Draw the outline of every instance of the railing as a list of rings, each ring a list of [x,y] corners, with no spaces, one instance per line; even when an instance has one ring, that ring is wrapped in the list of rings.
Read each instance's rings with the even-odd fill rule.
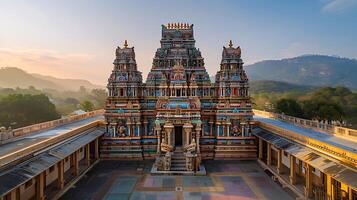
[[[331,134],[333,134],[345,137],[347,139],[356,140],[357,142],[357,130],[347,128],[338,126],[316,121],[304,119],[276,113],[259,110],[253,109],[254,115],[258,116],[275,119],[279,120],[296,125],[304,128],[313,129],[317,131],[326,133]]]
[[[51,121],[41,123],[28,126],[16,129],[10,130],[6,130],[0,131],[0,144],[14,139],[15,138],[28,135],[35,132],[45,130],[70,123],[81,120],[100,115],[104,114],[104,110],[102,108],[101,110],[97,110],[78,115],[70,116],[63,118]]]

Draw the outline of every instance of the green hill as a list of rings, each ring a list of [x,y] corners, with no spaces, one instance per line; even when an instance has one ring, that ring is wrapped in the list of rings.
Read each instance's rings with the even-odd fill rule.
[[[317,55],[305,55],[297,57],[279,60],[268,60],[245,66],[248,76],[252,81],[263,80],[281,81],[301,85],[324,86],[333,86],[342,85],[353,89],[357,89],[357,60],[353,59],[343,58],[331,56]]]
[[[249,84],[251,93],[267,93],[274,92],[278,93],[291,92],[302,92],[306,93],[311,91],[315,89],[318,87],[305,85],[300,85],[279,81],[251,81]]]
[[[306,93],[318,88],[319,87],[314,86],[304,85],[295,84],[281,81],[258,80],[252,80],[254,81],[249,81],[250,92],[253,94],[260,93],[270,93],[274,92],[274,93],[295,92],[300,92]],[[216,77],[212,76],[210,78],[213,83]]]

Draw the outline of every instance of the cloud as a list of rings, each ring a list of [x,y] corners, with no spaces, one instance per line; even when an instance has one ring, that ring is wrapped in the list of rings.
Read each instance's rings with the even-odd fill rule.
[[[4,67],[11,66],[21,68],[31,73],[37,73],[59,77],[74,77],[87,78],[93,70],[89,70],[94,68],[93,60],[94,56],[88,54],[66,53],[61,52],[49,49],[34,49],[12,48],[0,48],[0,67]]]
[[[56,51],[48,49],[16,49],[4,48],[0,48],[0,59],[0,63],[3,64],[1,61],[5,61],[10,58],[10,60],[16,59],[17,60],[25,62],[34,63],[41,63],[46,65],[50,65],[54,66],[72,63],[83,63],[87,62],[91,60],[92,56],[87,54],[73,54],[63,53]]]
[[[322,5],[322,10],[323,12],[332,13],[341,13],[347,11],[356,7],[357,7],[357,1],[355,0],[325,0],[323,6]]]

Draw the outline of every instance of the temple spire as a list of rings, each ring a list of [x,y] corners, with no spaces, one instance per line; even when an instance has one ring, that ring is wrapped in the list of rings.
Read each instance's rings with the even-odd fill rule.
[[[124,44],[124,48],[127,48],[128,46],[127,40],[125,40]]]
[[[229,47],[232,48],[233,44],[231,39],[229,42]]]

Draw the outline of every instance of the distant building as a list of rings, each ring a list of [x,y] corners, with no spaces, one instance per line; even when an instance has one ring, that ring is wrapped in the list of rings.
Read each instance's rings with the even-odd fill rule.
[[[79,109],[80,110],[76,110],[71,113],[71,115],[81,115],[86,113],[86,111]]]

